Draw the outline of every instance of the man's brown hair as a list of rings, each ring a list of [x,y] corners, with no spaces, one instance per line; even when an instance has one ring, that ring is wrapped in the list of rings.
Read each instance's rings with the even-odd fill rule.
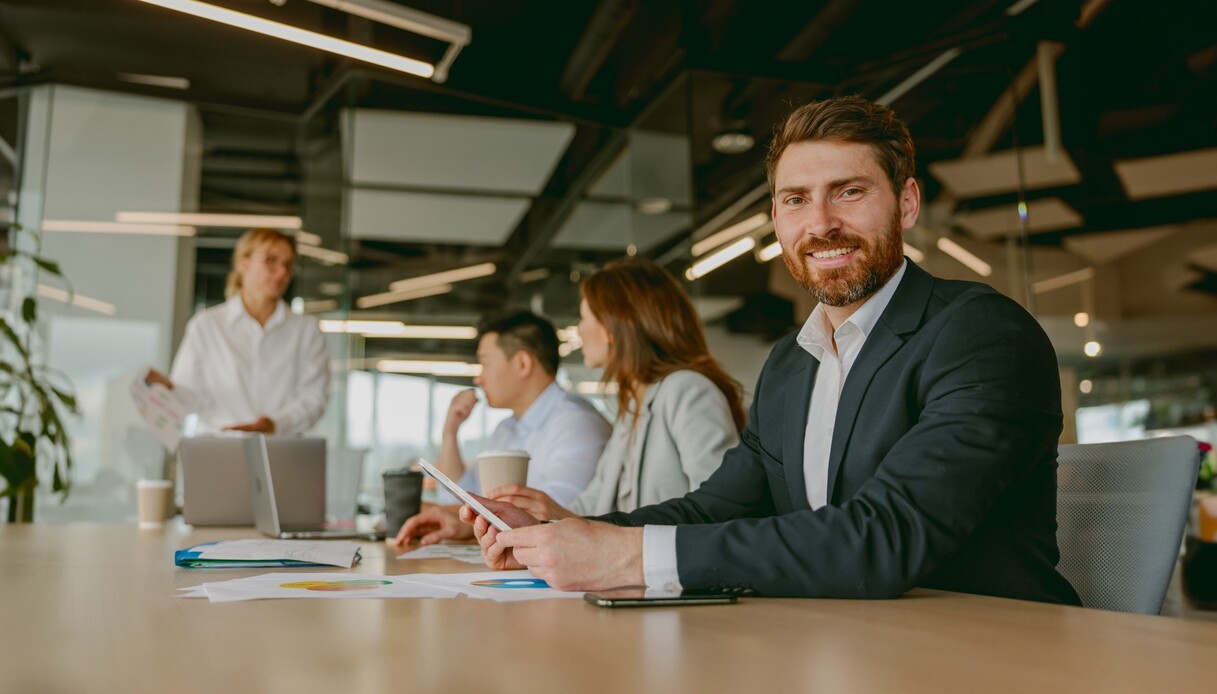
[[[915,149],[907,125],[888,107],[871,102],[859,96],[844,96],[808,103],[796,109],[777,127],[766,157],[766,170],[771,196],[775,191],[775,174],[777,163],[786,148],[795,143],[807,141],[829,141],[857,143],[870,145],[880,165],[886,172],[898,197],[906,180],[914,175],[915,167]]]

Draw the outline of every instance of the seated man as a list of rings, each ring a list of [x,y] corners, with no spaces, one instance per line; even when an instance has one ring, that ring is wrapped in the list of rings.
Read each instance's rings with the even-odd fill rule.
[[[519,312],[482,324],[477,355],[483,370],[474,382],[484,390],[489,407],[512,409],[514,415],[502,421],[488,440],[488,449],[517,449],[529,452],[528,486],[541,490],[560,503],[569,504],[589,485],[612,427],[586,400],[563,390],[554,382],[560,359],[556,331],[550,322],[529,312]],[[458,432],[477,402],[476,391],[470,389],[453,397],[443,431],[437,466],[453,480],[459,480],[466,489],[478,490],[477,475],[464,464],[458,444]],[[405,522],[394,541],[399,548],[418,536],[424,545],[446,538],[472,538],[471,530],[459,521],[454,507],[430,506]]]
[[[1053,349],[1041,328],[1020,306],[983,284],[936,279],[903,258],[902,232],[917,223],[920,199],[911,135],[891,110],[854,96],[808,104],[792,112],[775,136],[767,160],[775,227],[789,272],[819,303],[799,333],[777,343],[761,374],[746,429],[717,472],[686,496],[626,513],[540,525],[516,507],[496,502],[487,504],[514,529],[500,533],[462,507],[492,568],[527,568],[557,588],[593,590],[640,584],[666,590],[720,587],[768,596],[892,598],[916,586],[1041,601],[1080,604],[1075,591],[1056,570],[1056,453],[1062,422],[1059,379]]]

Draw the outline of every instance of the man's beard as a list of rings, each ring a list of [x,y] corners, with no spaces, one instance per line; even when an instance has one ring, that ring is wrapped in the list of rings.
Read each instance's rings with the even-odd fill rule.
[[[883,286],[897,271],[904,258],[900,212],[898,208],[890,223],[886,234],[871,242],[850,234],[836,234],[827,238],[808,236],[801,238],[792,251],[783,251],[783,259],[793,278],[819,302],[834,307],[848,306],[866,298]],[[856,246],[859,257],[851,266],[824,270],[812,270],[809,266],[807,255],[816,251]]]

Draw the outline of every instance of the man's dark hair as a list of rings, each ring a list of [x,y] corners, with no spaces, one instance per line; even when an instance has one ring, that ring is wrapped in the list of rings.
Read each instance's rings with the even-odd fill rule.
[[[549,375],[555,376],[559,366],[560,358],[558,350],[559,342],[554,325],[549,321],[531,312],[521,311],[483,320],[479,326],[479,338],[491,333],[496,334],[499,347],[509,358],[523,349],[531,354]]]

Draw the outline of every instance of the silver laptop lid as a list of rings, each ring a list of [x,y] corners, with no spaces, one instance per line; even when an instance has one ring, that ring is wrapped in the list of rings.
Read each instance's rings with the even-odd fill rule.
[[[179,460],[181,464],[183,500],[183,520],[190,525],[205,526],[253,526],[254,518],[243,437],[203,437],[182,439],[179,449]]]
[[[260,532],[277,538],[281,533],[270,466],[265,437],[260,433],[242,440],[245,453],[244,458],[248,470],[249,492],[252,499],[256,527]]]

